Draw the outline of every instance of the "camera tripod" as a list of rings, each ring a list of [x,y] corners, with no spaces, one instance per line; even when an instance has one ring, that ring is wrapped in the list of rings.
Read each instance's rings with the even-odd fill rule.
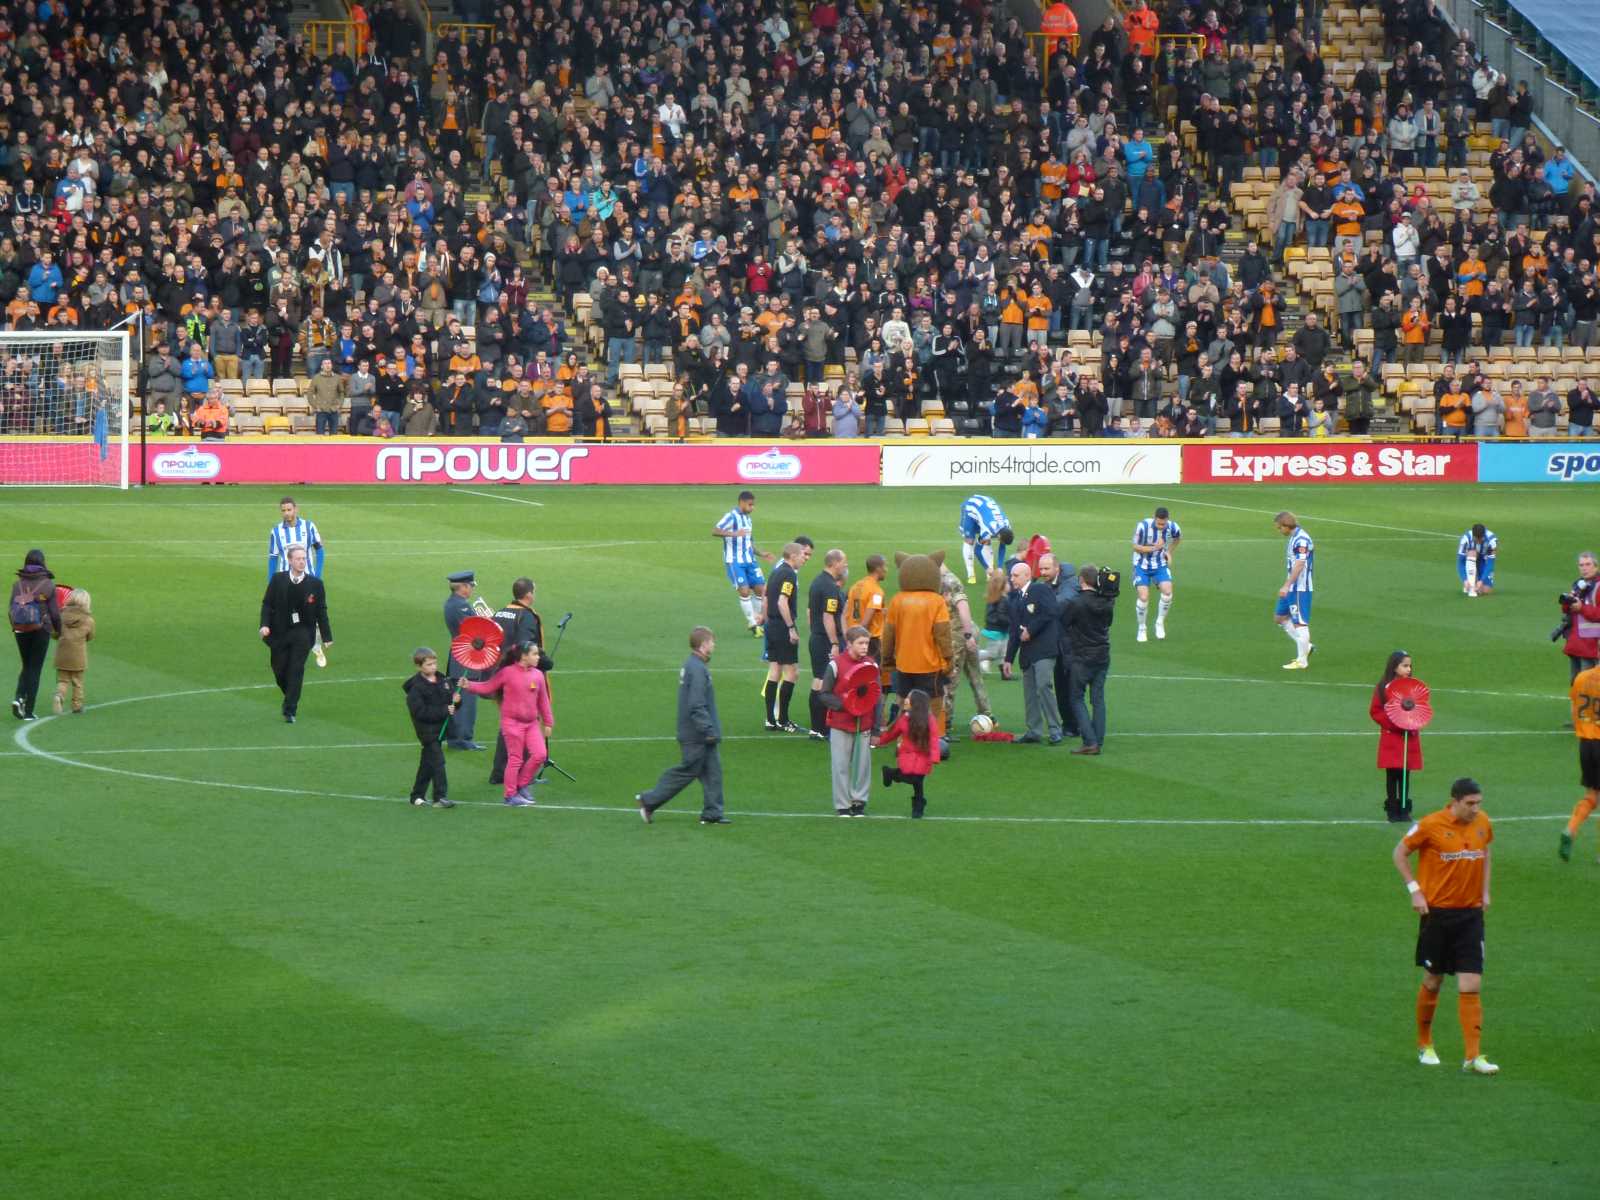
[[[552,757],[548,756],[533,779],[535,784],[543,782],[546,770],[553,770],[570,782],[577,783],[576,778],[559,765]],[[568,611],[558,623],[558,634],[556,642],[549,652],[549,656],[552,662],[561,643],[566,627],[573,617],[573,613]]]

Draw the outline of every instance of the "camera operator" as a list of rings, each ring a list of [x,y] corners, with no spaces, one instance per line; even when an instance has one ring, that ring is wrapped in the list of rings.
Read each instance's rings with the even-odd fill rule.
[[[1564,640],[1563,648],[1570,661],[1570,679],[1575,679],[1581,671],[1594,667],[1600,657],[1600,566],[1593,551],[1585,551],[1577,557],[1579,577],[1568,591],[1557,598],[1563,613],[1563,620],[1552,635],[1552,640]]]
[[[1070,644],[1070,703],[1084,744],[1071,752],[1076,755],[1100,755],[1106,730],[1105,682],[1110,665],[1110,629],[1113,621],[1115,600],[1120,590],[1120,573],[1110,569],[1100,569],[1086,563],[1078,572],[1079,592],[1068,607],[1063,621]],[[1085,688],[1088,692],[1088,704],[1084,697]]]

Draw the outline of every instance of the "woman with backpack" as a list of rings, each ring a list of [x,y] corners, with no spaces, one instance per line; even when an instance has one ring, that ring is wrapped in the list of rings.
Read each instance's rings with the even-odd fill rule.
[[[46,568],[43,550],[33,549],[26,553],[24,565],[12,587],[8,611],[21,662],[21,668],[12,705],[13,715],[20,720],[30,721],[36,719],[34,710],[50,639],[61,634],[61,616],[56,594],[54,577]]]

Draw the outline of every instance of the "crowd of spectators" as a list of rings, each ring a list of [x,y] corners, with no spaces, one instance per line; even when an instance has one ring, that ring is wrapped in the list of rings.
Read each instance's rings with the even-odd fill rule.
[[[421,28],[397,0],[369,3],[364,41],[317,59],[289,32],[284,4],[91,0],[8,9],[0,21],[0,292],[9,329],[103,328],[137,313],[147,334],[146,411],[184,426],[224,379],[283,378],[302,365],[318,432],[605,436],[625,364],[671,362],[677,381],[668,420],[710,416],[721,434],[881,432],[889,421],[943,413],[963,432],[1181,434],[1254,431],[1269,417],[1291,433],[1365,426],[1381,364],[1423,319],[1442,326],[1455,356],[1497,337],[1590,344],[1597,312],[1595,190],[1528,133],[1529,101],[1457,42],[1427,0],[1382,0],[1394,65],[1367,64],[1347,92],[1328,80],[1317,46],[1320,4],[1251,0],[1131,8],[1046,58],[1005,7],[976,0],[810,6],[804,28],[782,0],[478,6],[497,32],[443,43],[426,62]],[[1308,319],[1292,332],[1274,271],[1289,244],[1334,245],[1345,255],[1338,329]],[[1471,192],[1433,197],[1404,183],[1405,166],[1457,160],[1472,119],[1503,132],[1486,219]],[[1271,241],[1225,263],[1229,191],[1248,164],[1280,176]],[[1359,374],[1334,371],[1335,345],[1371,323],[1380,355]],[[37,407],[37,368],[5,362],[6,414]],[[567,331],[573,300],[603,329],[603,363]],[[1169,58],[1152,32],[1157,26],[1204,42]],[[1165,120],[1169,101],[1196,126],[1195,152]],[[1261,72],[1247,47],[1275,40],[1280,60]],[[1099,332],[1098,352],[1073,334]]]

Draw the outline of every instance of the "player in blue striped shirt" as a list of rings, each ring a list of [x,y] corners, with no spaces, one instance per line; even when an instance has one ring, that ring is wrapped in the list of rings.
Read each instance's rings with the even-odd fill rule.
[[[1481,523],[1476,523],[1462,536],[1458,545],[1458,573],[1465,595],[1471,598],[1492,593],[1494,584],[1494,574],[1498,545],[1497,536]]]
[[[993,542],[1007,547],[1014,541],[1014,534],[1008,517],[994,498],[976,493],[962,502],[958,530],[963,540],[963,556],[968,584],[976,584],[975,562],[982,564],[985,574],[990,567],[1001,567],[1004,554],[1003,549],[992,549]]]
[[[1314,544],[1310,536],[1299,524],[1297,517],[1292,512],[1282,511],[1274,518],[1276,527],[1288,540],[1286,550],[1286,580],[1279,592],[1274,618],[1296,647],[1296,659],[1283,665],[1285,670],[1303,670],[1309,667],[1309,658],[1315,647],[1311,640],[1309,625],[1311,615],[1313,588]]]
[[[1148,639],[1146,624],[1150,584],[1155,584],[1159,591],[1158,611],[1155,623],[1155,635],[1158,640],[1166,638],[1165,619],[1172,605],[1173,591],[1171,556],[1182,536],[1180,527],[1171,519],[1167,508],[1157,506],[1152,517],[1141,520],[1137,525],[1132,538],[1133,581],[1136,588],[1136,641],[1145,643]]]
[[[759,561],[773,562],[774,554],[756,548],[753,539],[753,521],[751,515],[757,501],[753,493],[747,490],[739,493],[735,507],[727,512],[713,528],[713,536],[722,540],[724,565],[727,576],[736,589],[741,610],[754,637],[763,635],[765,578]]]
[[[318,530],[314,522],[299,515],[297,505],[292,497],[284,497],[280,502],[281,521],[273,526],[269,534],[268,565],[268,580],[279,571],[288,570],[288,551],[291,546],[298,545],[305,548],[310,572],[319,578],[323,577],[324,547]],[[326,667],[326,656],[318,630],[313,647],[313,654],[318,668]]]

